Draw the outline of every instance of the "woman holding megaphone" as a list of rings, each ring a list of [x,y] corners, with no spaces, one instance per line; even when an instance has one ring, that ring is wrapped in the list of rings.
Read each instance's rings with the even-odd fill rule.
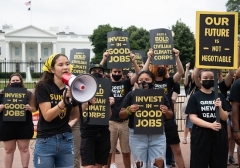
[[[46,61],[43,67],[44,72],[40,80],[35,87],[34,96],[32,102],[39,111],[39,119],[37,129],[37,136],[33,160],[35,168],[45,168],[58,167],[73,168],[74,162],[74,150],[73,137],[71,131],[71,126],[75,123],[69,123],[70,114],[72,118],[79,118],[79,111],[78,104],[74,101],[71,103],[65,104],[66,101],[63,100],[63,96],[64,94],[66,99],[73,98],[69,90],[65,90],[66,86],[62,81],[62,74],[71,72],[71,66],[69,62],[68,57],[63,54],[52,54]],[[81,108],[86,109],[86,104],[83,104]],[[78,120],[72,120],[76,122]]]

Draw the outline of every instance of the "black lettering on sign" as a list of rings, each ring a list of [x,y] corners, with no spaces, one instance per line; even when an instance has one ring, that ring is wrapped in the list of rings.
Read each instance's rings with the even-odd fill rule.
[[[88,73],[89,68],[90,54],[90,49],[72,49],[70,52],[70,62],[72,66],[73,64],[72,74],[76,75],[77,76],[81,74],[85,74]]]
[[[197,12],[197,17],[196,46],[196,67],[200,68],[221,69],[237,69],[238,61],[238,33],[237,29],[238,29],[237,21],[238,17],[236,12]]]
[[[25,88],[21,88],[5,87],[3,96],[4,100],[3,105],[4,103],[5,107],[3,111],[3,121],[26,121],[26,113],[24,108],[27,103],[27,89]]]
[[[109,52],[109,56],[107,62],[107,67],[108,69],[117,68],[131,68],[132,64],[130,56],[130,46],[129,42],[128,33],[123,31],[113,31],[107,33],[107,47]]]
[[[148,90],[142,89],[138,89],[134,90],[134,104],[138,104],[139,106],[139,110],[135,112],[134,121],[134,133],[137,134],[162,134],[163,132],[163,127],[164,123],[163,119],[163,115],[160,109],[160,104],[163,104],[163,98],[164,92],[163,94],[163,89],[156,89],[158,90],[152,89]]]
[[[150,43],[151,47],[153,50],[152,64],[155,65],[171,65],[175,64],[175,57],[172,51],[173,47],[173,42],[172,31],[168,29],[166,29],[160,28],[162,29],[158,29],[150,30]]]

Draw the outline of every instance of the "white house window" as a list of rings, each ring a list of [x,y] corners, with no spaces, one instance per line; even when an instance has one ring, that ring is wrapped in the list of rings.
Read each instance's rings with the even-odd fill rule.
[[[0,56],[1,54],[1,46],[0,48]]]
[[[64,54],[65,54],[65,48],[61,48],[61,53]]]
[[[20,56],[20,51],[19,47],[15,47],[15,56]]]
[[[48,52],[48,48],[44,48],[44,56],[49,56]]]
[[[30,48],[29,52],[30,50],[30,56],[34,56],[34,48]]]

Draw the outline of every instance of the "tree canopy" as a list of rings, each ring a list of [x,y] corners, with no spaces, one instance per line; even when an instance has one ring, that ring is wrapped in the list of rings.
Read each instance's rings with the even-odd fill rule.
[[[240,0],[228,0],[228,1],[225,6],[226,6],[228,12],[234,11],[232,12],[238,12],[238,34],[240,31],[240,25],[239,27],[240,23]]]
[[[175,25],[172,25],[172,30],[174,33],[175,34],[173,40],[174,38],[174,48],[177,48],[180,52],[180,58],[183,65],[185,68],[186,63],[190,62],[191,64],[191,68],[193,68],[195,63],[195,41],[194,34],[193,34],[188,26],[180,20],[178,20]]]

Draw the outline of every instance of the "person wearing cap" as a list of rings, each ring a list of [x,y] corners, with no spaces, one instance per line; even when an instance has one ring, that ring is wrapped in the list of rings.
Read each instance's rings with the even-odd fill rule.
[[[73,168],[74,162],[74,150],[73,137],[71,131],[71,126],[78,120],[72,120],[72,122],[69,122],[70,115],[73,118],[79,118],[79,111],[78,104],[74,101],[68,104],[65,104],[64,98],[72,98],[70,90],[65,90],[66,86],[62,81],[62,74],[71,72],[71,66],[67,56],[63,54],[52,54],[46,61],[43,67],[44,73],[35,87],[33,97],[31,103],[37,109],[39,109],[39,119],[37,127],[37,135],[33,158],[34,168],[45,168],[58,167]],[[83,109],[87,109],[88,103],[85,103],[81,105]],[[66,97],[63,96],[66,91]]]
[[[112,107],[112,115],[110,118],[109,124],[109,128],[111,133],[111,150],[110,150],[108,166],[110,167],[112,153],[115,152],[117,143],[119,138],[121,150],[123,158],[123,161],[125,168],[129,168],[131,167],[130,154],[129,137],[128,122],[128,118],[122,119],[119,115],[122,105],[124,99],[127,94],[127,93],[131,91],[134,84],[137,80],[138,72],[139,74],[140,69],[136,62],[134,54],[130,53],[130,57],[134,66],[135,72],[135,73],[131,78],[124,80],[122,80],[123,73],[123,69],[121,68],[112,68],[110,71],[111,75],[110,73],[112,83],[112,87],[111,89],[113,93],[113,96],[115,100],[115,104]],[[103,66],[105,62],[106,62],[109,55],[108,51],[105,51],[107,52],[103,53],[103,58],[100,64]]]
[[[82,162],[82,166],[88,168],[101,168],[108,163],[108,159],[110,148],[110,136],[109,125],[95,125],[87,123],[88,124],[81,124],[80,128],[81,132],[81,146],[80,150]],[[97,79],[100,78],[104,78],[104,68],[99,64],[92,64],[94,65],[90,65],[89,73]],[[109,95],[109,100],[110,106],[114,104],[114,98]],[[111,108],[105,113],[109,113],[109,116],[111,116]],[[108,99],[103,97],[102,97],[102,99]]]

